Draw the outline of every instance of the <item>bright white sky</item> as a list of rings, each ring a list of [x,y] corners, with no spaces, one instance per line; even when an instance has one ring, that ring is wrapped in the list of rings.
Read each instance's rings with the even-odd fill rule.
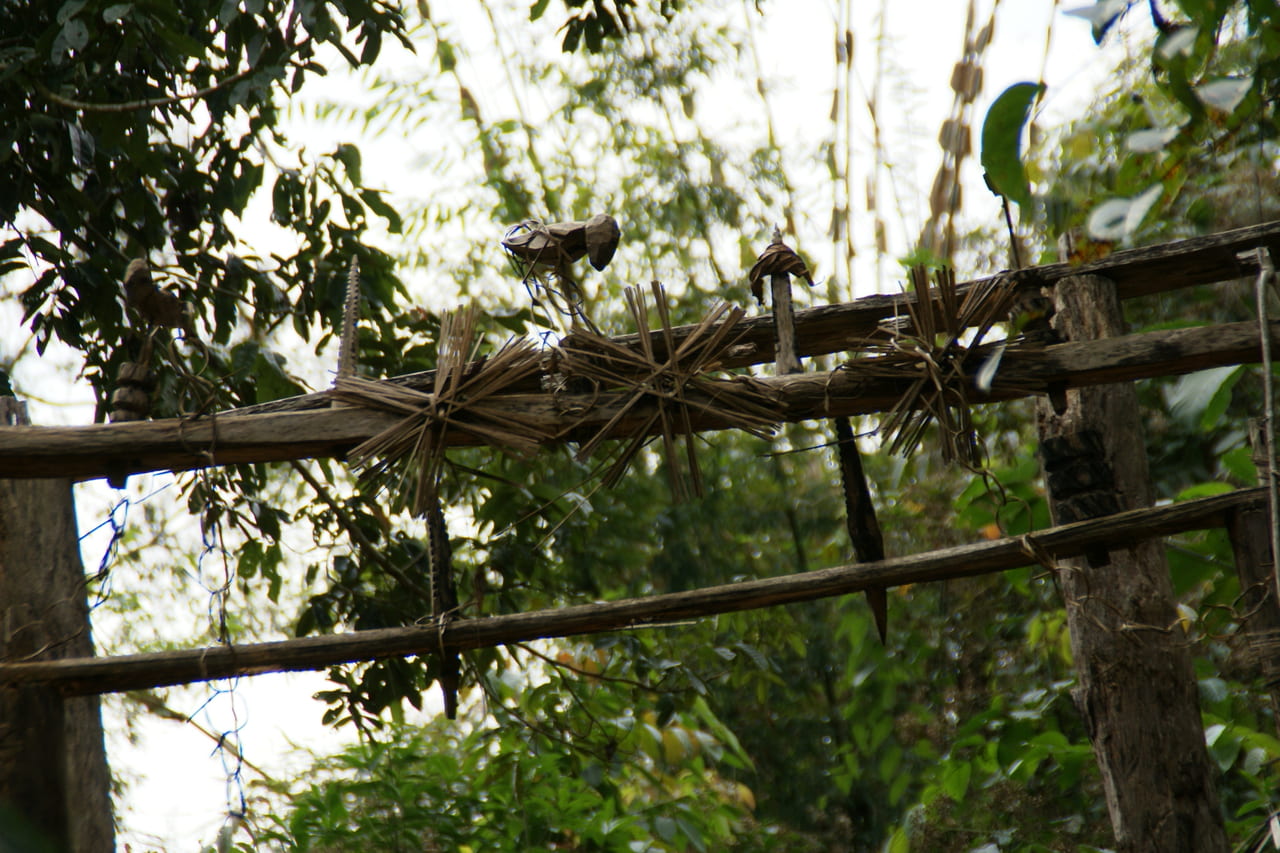
[[[129,784],[122,806],[120,841],[136,850],[192,850],[213,842],[235,795],[213,743],[191,727],[162,720],[143,721],[131,742],[122,729],[119,700],[109,700],[106,711],[111,765]],[[899,0],[889,3],[888,31],[898,71],[916,91],[910,111],[885,111],[890,134],[902,151],[918,153],[918,159],[902,163],[903,183],[913,187],[902,213],[907,226],[894,236],[899,251],[905,248],[927,213],[926,193],[939,160],[937,130],[951,108],[950,72],[960,53],[965,4],[954,0]],[[319,724],[324,706],[309,697],[328,684],[320,674],[261,676],[240,681],[233,699],[204,685],[170,692],[170,703],[210,730],[225,731],[238,726],[247,758],[282,779],[298,773],[309,759],[290,751],[291,742],[322,752],[333,752],[347,736]],[[1047,63],[1046,125],[1078,112],[1093,99],[1095,84],[1112,61],[1094,47],[1085,21],[1062,15],[1052,0],[1012,0],[1002,5],[986,60],[985,86],[974,113],[975,135],[991,99],[1012,83],[1036,80],[1045,61],[1045,31],[1052,19],[1055,37]],[[803,141],[808,117],[828,115],[833,77],[834,6],[829,0],[789,0],[763,4],[766,15],[759,27],[760,48],[775,83],[773,104],[785,147]],[[16,374],[19,392],[32,398],[33,422],[45,424],[87,423],[92,419],[87,388],[60,375],[43,382],[50,362],[69,361],[52,349],[43,366],[28,358]],[[311,151],[330,150],[335,141],[357,141],[364,149],[366,184],[392,189],[415,185],[411,145],[370,146],[353,133],[307,127],[304,136]],[[864,82],[872,81],[876,3],[855,3],[855,56]],[[105,520],[119,497],[102,483],[90,483],[78,490],[81,529],[90,530]],[[0,358],[11,357],[27,338],[14,298],[0,300]],[[209,596],[190,576],[174,580],[179,592],[192,600],[191,616],[179,615],[176,636],[190,636],[189,618],[202,618]],[[85,566],[97,566],[107,542],[105,529],[84,537]],[[94,627],[102,650],[119,651],[123,627],[105,622]],[[328,385],[325,365],[293,366],[316,388]],[[129,492],[135,498],[163,486],[165,477],[137,477]],[[332,63],[327,89],[362,94]],[[969,209],[984,192],[975,168],[967,176]],[[439,14],[477,14],[471,4],[435,4]],[[727,124],[744,121],[731,100],[718,97]],[[161,512],[177,502],[172,487],[153,498]],[[479,80],[492,71],[474,57],[465,72]],[[28,282],[0,280],[0,294],[11,296]],[[859,224],[860,195],[853,199],[853,213],[860,240],[870,237]],[[985,20],[991,1],[979,2],[979,21]],[[135,507],[130,523],[137,524],[142,511]],[[464,12],[445,11],[444,6],[462,7]],[[426,67],[430,56],[415,60]],[[491,38],[486,24],[481,39]],[[854,123],[865,126],[863,114]]]

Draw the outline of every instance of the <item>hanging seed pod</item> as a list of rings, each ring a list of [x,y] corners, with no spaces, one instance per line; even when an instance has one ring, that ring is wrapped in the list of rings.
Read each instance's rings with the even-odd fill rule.
[[[971,135],[968,125],[962,120],[948,119],[943,123],[939,136],[939,143],[944,152],[951,154],[958,160],[967,156],[971,151]]]
[[[983,69],[973,62],[966,59],[959,62],[954,66],[951,79],[951,88],[963,103],[972,103],[981,90],[983,78]]]
[[[136,361],[125,362],[119,368],[116,378],[116,387],[110,399],[110,422],[124,422],[145,420],[149,415],[151,393],[155,387],[155,378],[150,369],[153,347],[153,338],[148,336]]]
[[[111,396],[110,421],[115,422],[140,421],[148,418],[150,405],[150,392],[154,389],[155,381],[147,363],[127,362],[120,366],[117,376],[117,386]]]

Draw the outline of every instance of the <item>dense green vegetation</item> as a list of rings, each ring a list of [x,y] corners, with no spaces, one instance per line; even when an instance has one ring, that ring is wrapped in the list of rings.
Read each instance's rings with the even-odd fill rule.
[[[360,370],[379,377],[434,367],[439,319],[418,283],[448,284],[485,307],[489,345],[542,326],[494,247],[502,226],[528,218],[575,219],[606,208],[624,222],[624,242],[608,275],[591,280],[590,311],[605,329],[623,331],[621,285],[659,279],[671,286],[676,321],[696,320],[716,298],[749,303],[744,271],[774,221],[791,222],[804,175],[780,156],[765,98],[755,103],[752,133],[721,133],[704,119],[699,93],[724,66],[750,77],[754,39],[739,10],[710,3],[533,3],[518,34],[488,10],[510,97],[472,94],[469,63],[485,52],[427,9],[384,3],[70,2],[15,6],[0,42],[0,105],[9,118],[0,152],[0,271],[19,279],[27,322],[41,348],[55,339],[73,348],[104,412],[119,364],[137,357],[145,338],[118,287],[130,258],[147,255],[194,315],[194,334],[161,332],[155,417],[254,403],[299,392],[289,363],[332,349],[348,259],[359,256],[365,289]],[[257,841],[292,850],[1068,850],[1106,848],[1112,837],[1088,739],[1070,698],[1073,674],[1062,602],[1046,572],[1029,570],[890,592],[889,642],[882,646],[862,598],[837,599],[579,640],[467,653],[461,722],[405,723],[434,688],[435,659],[393,660],[332,670],[325,719],[360,731],[359,745],[318,761],[313,775],[260,791],[269,807],[246,817]],[[459,590],[475,615],[679,590],[840,564],[851,559],[830,424],[790,425],[772,443],[724,432],[697,444],[706,496],[674,504],[657,455],[643,455],[617,489],[598,489],[596,466],[563,450],[522,461],[479,450],[451,452],[442,488],[451,512]],[[1100,41],[1127,10],[1139,51],[1091,113],[1024,146],[1030,194],[1021,197],[1023,238],[1040,250],[1066,229],[1116,243],[1150,242],[1274,217],[1280,17],[1272,1],[1099,4],[1091,9]],[[282,621],[299,635],[412,624],[430,610],[424,529],[399,506],[397,483],[358,483],[339,463],[306,464],[321,489],[300,485],[288,466],[243,466],[185,480],[190,510],[230,555],[236,581],[225,606],[246,640]],[[1250,850],[1277,809],[1275,719],[1235,641],[1238,589],[1225,536],[1218,532],[1174,540],[1168,554],[1196,658],[1205,723],[1232,838]],[[904,554],[1048,524],[1028,403],[974,412],[988,462],[984,475],[944,463],[928,442],[908,459],[866,454],[889,554]],[[1236,368],[1141,386],[1159,496],[1174,499],[1256,483],[1242,426],[1260,408],[1257,370]],[[366,184],[361,149],[347,142],[320,153],[284,136],[285,106],[298,118],[415,140],[440,183],[431,199]],[[1144,327],[1251,317],[1248,295],[1204,290],[1134,308],[1130,321]],[[367,66],[358,103],[310,95],[325,60]],[[294,251],[259,247],[245,210],[262,193]],[[956,254],[998,257],[1003,239],[981,230]],[[139,549],[114,572],[164,572]],[[851,266],[836,267],[826,294],[846,298]],[[0,382],[23,394],[21,365],[0,364]],[[814,147],[831,155],[845,130],[833,123]],[[291,535],[315,545],[299,562],[282,543]],[[823,180],[847,180],[834,154]]]

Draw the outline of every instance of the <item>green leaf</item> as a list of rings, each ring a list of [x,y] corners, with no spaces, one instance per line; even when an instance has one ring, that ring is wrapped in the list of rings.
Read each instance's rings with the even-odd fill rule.
[[[1018,83],[1007,88],[990,107],[984,121],[981,136],[981,164],[994,191],[1024,207],[1030,200],[1030,190],[1021,153],[1021,140],[1032,106],[1045,90],[1044,84],[1030,83]]]
[[[1125,140],[1126,149],[1135,153],[1153,153],[1161,151],[1175,139],[1181,130],[1179,126],[1151,128],[1133,132]]]
[[[1150,210],[1160,198],[1163,192],[1163,184],[1154,183],[1136,197],[1110,199],[1097,206],[1089,215],[1087,229],[1090,237],[1096,240],[1107,241],[1123,240],[1131,236],[1141,224]]]
[[[1253,85],[1253,77],[1244,78],[1220,78],[1195,87],[1195,92],[1201,103],[1225,113],[1231,113],[1240,103]]]
[[[941,785],[944,792],[954,801],[958,803],[963,801],[968,788],[972,773],[972,766],[969,762],[952,763],[944,769]]]
[[[657,816],[654,820],[653,826],[656,835],[663,840],[669,843],[675,839],[677,827],[673,819],[665,816]]]
[[[1201,701],[1210,704],[1217,704],[1225,701],[1229,694],[1226,682],[1222,679],[1214,677],[1199,680],[1198,685]]]
[[[60,61],[63,54],[69,51],[80,51],[87,45],[89,38],[89,33],[85,24],[77,18],[73,18],[65,24],[53,44],[53,58],[55,62]]]
[[[361,199],[369,209],[387,221],[387,228],[390,233],[396,234],[401,233],[404,224],[399,213],[384,200],[380,191],[372,190],[361,190],[359,194]]]
[[[1088,21],[1091,25],[1092,35],[1096,44],[1100,44],[1102,40],[1110,29],[1125,13],[1135,0],[1099,0],[1091,6],[1065,11],[1066,15],[1082,18]]]
[[[451,43],[447,41],[441,40],[437,46],[437,58],[441,73],[449,73],[456,67],[457,63],[456,53]]]
[[[58,24],[64,24],[78,13],[86,4],[87,0],[72,0],[60,6],[55,19]]]
[[[1257,470],[1252,460],[1252,451],[1250,447],[1242,445],[1225,452],[1219,460],[1222,468],[1243,485],[1248,486],[1253,486],[1257,484]]]
[[[362,183],[361,176],[362,159],[360,151],[356,146],[349,143],[344,143],[339,145],[332,155],[335,159],[342,163],[352,183],[358,186]]]
[[[1196,423],[1202,429],[1210,429],[1218,426],[1222,415],[1230,402],[1233,388],[1243,373],[1243,366],[1226,366],[1199,371],[1181,376],[1166,393],[1171,415],[1189,424]]]

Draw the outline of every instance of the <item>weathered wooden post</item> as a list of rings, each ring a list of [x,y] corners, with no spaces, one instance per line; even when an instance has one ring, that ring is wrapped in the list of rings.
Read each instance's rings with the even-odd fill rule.
[[[69,851],[91,853],[114,849],[114,832],[98,696],[64,698],[56,688],[37,686],[0,686],[0,849]],[[68,480],[0,480],[0,660],[8,662],[92,656],[93,651],[71,484]],[[0,397],[0,442],[4,428],[26,422],[25,408],[12,398]]]
[[[771,242],[759,256],[749,272],[749,281],[753,294],[759,304],[763,305],[763,283],[766,275],[770,282],[776,346],[775,355],[775,366],[778,376],[803,372],[797,352],[794,312],[792,301],[790,277],[794,275],[803,277],[812,286],[812,278],[804,261],[788,246],[783,242],[780,232],[775,225]]]
[[[783,240],[779,229],[775,226],[770,243],[757,259],[749,273],[749,283],[757,302],[763,306],[763,279],[768,276],[772,301],[775,341],[775,372],[779,376],[804,372],[798,355],[791,287],[791,275],[801,276],[812,286],[813,280],[806,264]],[[885,558],[883,542],[852,426],[848,417],[837,417],[835,421],[836,441],[846,508],[846,523],[856,559],[860,562],[877,562]],[[866,596],[881,642],[887,638],[887,591],[881,587],[866,590]]]
[[[1214,781],[1215,769],[1207,754],[1190,651],[1178,625],[1163,543],[1153,539],[1129,547],[1059,561],[1056,567],[1067,613],[1074,662],[1079,681],[1072,694],[1086,724],[1101,774],[1118,850],[1128,853],[1226,853],[1228,847]],[[1136,393],[1129,383],[1068,390],[1065,408],[1057,412],[1046,399],[1038,402],[1038,422],[1052,514],[1058,524],[1125,509],[1151,506],[1153,497]],[[1099,276],[1074,276],[1056,284],[1057,329],[1064,339],[1075,342],[1123,334],[1123,319],[1113,283]]]
[[[1239,607],[1244,616],[1242,630],[1247,646],[1241,650],[1267,686],[1276,726],[1280,733],[1280,608],[1272,549],[1270,515],[1266,506],[1235,510],[1229,515],[1227,528],[1233,549],[1233,556],[1241,591]],[[1268,449],[1275,433],[1264,417],[1250,421],[1250,433],[1254,461],[1257,466],[1261,483],[1265,486],[1271,476]]]

